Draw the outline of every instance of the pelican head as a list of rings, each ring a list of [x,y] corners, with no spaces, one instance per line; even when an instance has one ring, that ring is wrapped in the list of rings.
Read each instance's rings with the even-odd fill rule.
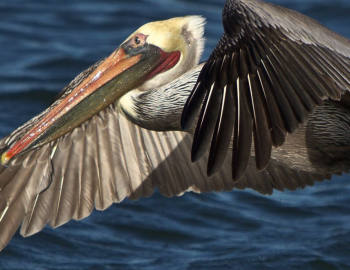
[[[205,19],[199,16],[189,16],[185,17],[180,17],[167,20],[149,23],[140,28],[128,38],[125,44],[134,38],[140,36],[147,36],[147,40],[148,46],[154,46],[161,55],[167,54],[179,56],[176,63],[172,63],[173,66],[169,69],[161,72],[157,69],[153,71],[154,77],[144,82],[121,97],[117,102],[118,108],[122,114],[132,122],[144,128],[158,131],[171,130],[180,130],[177,119],[181,108],[189,94],[188,91],[190,84],[186,85],[186,88],[176,87],[165,87],[166,84],[173,81],[190,70],[197,66],[204,48],[204,38],[203,38]]]
[[[204,42],[203,38],[205,18],[198,16],[189,16],[185,17],[179,17],[163,21],[151,22],[141,27],[129,37],[123,45],[140,36],[146,39],[147,46],[154,47],[160,54],[160,58],[167,54],[175,58],[175,61],[170,64],[169,70],[163,70],[160,68],[155,69],[151,74],[157,75],[150,80],[148,80],[137,89],[141,91],[155,88],[173,80],[197,65],[203,52]]]
[[[6,164],[16,156],[59,138],[68,133],[114,102],[119,103],[119,107],[127,112],[129,103],[127,98],[123,102],[119,102],[125,96],[134,91],[144,91],[166,84],[198,64],[203,48],[203,27],[205,22],[204,18],[197,16],[186,16],[162,21],[149,23],[139,28],[93,71],[84,78],[78,86],[68,88],[64,96],[52,105],[37,123],[17,142],[8,149],[1,157],[1,163]]]

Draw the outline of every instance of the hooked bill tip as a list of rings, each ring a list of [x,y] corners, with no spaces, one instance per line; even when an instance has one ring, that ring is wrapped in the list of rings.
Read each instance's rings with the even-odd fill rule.
[[[10,159],[7,155],[7,152],[4,152],[1,157],[1,163],[2,165],[6,165]]]

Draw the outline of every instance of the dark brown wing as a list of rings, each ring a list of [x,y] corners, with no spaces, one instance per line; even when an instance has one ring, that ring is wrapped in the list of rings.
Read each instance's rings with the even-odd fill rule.
[[[295,132],[301,123],[305,123],[317,105],[322,105],[324,100],[329,98],[339,100],[342,93],[350,89],[350,41],[322,26],[313,20],[298,13],[275,5],[253,0],[228,0],[225,4],[223,12],[223,24],[225,32],[201,72],[196,85],[186,103],[182,117],[182,126],[185,130],[189,128],[201,107],[192,147],[192,161],[196,161],[204,154],[211,143],[207,174],[212,175],[221,167],[227,153],[229,144],[233,134],[232,176],[234,180],[240,179],[245,171],[249,160],[253,136],[257,170],[263,170],[269,164],[272,146],[280,146],[284,143],[286,134]]]

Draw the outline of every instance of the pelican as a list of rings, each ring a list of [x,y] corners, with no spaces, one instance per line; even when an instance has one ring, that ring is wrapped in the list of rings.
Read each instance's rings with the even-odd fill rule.
[[[227,0],[223,10],[224,33],[208,60],[199,64],[204,45],[203,30],[205,20],[199,16],[187,16],[144,25],[131,35],[108,57],[99,61],[74,79],[57,97],[50,107],[0,141],[0,250],[5,247],[21,224],[21,234],[26,237],[36,233],[47,224],[55,228],[73,219],[79,220],[88,216],[95,209],[102,210],[126,198],[135,199],[152,194],[157,187],[163,196],[178,196],[188,191],[205,192],[251,188],[263,194],[271,194],[273,190],[295,190],[349,170],[350,166],[350,114],[349,109],[350,69],[350,41],[311,19],[291,10],[255,0]]]

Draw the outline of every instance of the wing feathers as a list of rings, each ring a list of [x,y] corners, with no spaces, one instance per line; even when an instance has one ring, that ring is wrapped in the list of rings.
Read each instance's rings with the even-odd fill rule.
[[[66,216],[63,212],[61,217],[60,213],[62,208],[67,205],[69,208],[69,202],[61,201],[62,193],[63,195],[66,190],[65,182],[68,180],[65,176],[66,169],[68,165],[69,161],[72,157],[69,154],[72,144],[72,137],[68,134],[58,145],[56,152],[52,160],[53,164],[58,164],[54,168],[53,176],[52,177],[54,182],[58,181],[57,186],[55,184],[56,189],[54,194],[55,198],[49,224],[54,228],[63,224],[70,218]],[[68,208],[67,213],[70,212]],[[64,194],[62,198],[65,198]],[[62,218],[62,220],[59,219]]]
[[[255,153],[256,161],[256,165],[258,170],[263,170],[267,166],[271,156],[272,143],[270,134],[263,103],[262,103],[260,94],[262,90],[254,91],[254,89],[260,89],[260,85],[258,79],[256,75],[251,76],[248,74],[249,91],[252,98],[253,114],[253,119],[254,123],[253,128]]]
[[[5,186],[6,193],[0,192],[0,248],[5,246],[23,220],[21,234],[25,236],[31,235],[41,230],[47,223],[53,227],[60,226],[72,218],[81,219],[89,215],[95,206],[101,208],[107,207],[111,200],[120,201],[127,196],[133,199],[152,194],[154,187],[158,187],[161,193],[166,196],[180,195],[187,191],[205,192],[250,188],[254,189],[264,194],[271,194],[274,187],[282,190],[286,188],[293,189],[303,187],[314,183],[314,176],[302,175],[270,163],[266,170],[259,172],[255,169],[256,165],[253,159],[248,157],[248,169],[237,182],[232,181],[229,172],[231,152],[225,161],[222,169],[211,178],[207,177],[202,168],[206,166],[206,159],[202,159],[195,163],[190,163],[190,148],[192,137],[182,132],[153,132],[142,129],[130,123],[123,117],[118,114],[113,104],[106,110],[104,115],[98,115],[54,144],[48,145],[19,157],[13,164],[14,174],[8,174],[11,168],[6,168],[0,177],[27,177],[31,175],[20,191],[16,184],[17,178],[7,182]],[[246,102],[243,91],[247,90],[238,79],[239,88],[237,102]],[[99,178],[102,172],[113,177],[112,184],[109,178]],[[106,153],[98,153],[97,147],[103,148]],[[4,198],[4,194],[18,194],[15,196],[8,196]],[[245,132],[240,129],[238,138]],[[36,156],[36,161],[26,159]],[[101,202],[100,191],[105,196]],[[315,178],[320,179],[325,176],[321,175]]]
[[[113,164],[114,173],[115,177],[114,181],[115,191],[115,198],[117,202],[124,200],[130,193],[129,175],[127,171],[126,162],[123,151],[122,139],[120,135],[122,131],[123,126],[119,123],[120,119],[118,114],[113,113],[114,107],[107,108],[109,111],[106,115],[106,120],[108,123],[108,135],[110,142],[110,151],[113,153],[110,162],[108,163]],[[95,159],[95,157],[91,155],[91,159]]]
[[[247,80],[240,80],[238,77],[237,82],[237,91],[236,106],[237,110],[236,119],[234,130],[233,148],[232,163],[232,178],[236,181],[241,178],[245,171],[249,161],[250,156],[250,152],[252,140],[252,136],[253,122],[247,107],[246,94],[248,90],[248,84]]]
[[[219,112],[222,94],[222,92],[217,90],[215,84],[213,84],[208,92],[203,104],[199,118],[202,119],[201,123],[197,127],[195,133],[193,142],[191,159],[194,162],[200,159],[205,153],[212,138],[213,130],[215,126],[216,120]]]
[[[284,144],[286,133],[285,135],[285,130],[283,121],[277,105],[272,93],[271,92],[268,84],[268,80],[261,68],[258,68],[257,73],[263,95],[262,101],[265,101],[268,113],[266,113],[269,126],[271,130],[271,140],[275,146],[280,146]]]
[[[193,122],[197,115],[197,113],[200,108],[202,104],[202,102],[206,94],[206,88],[204,84],[205,83],[200,83],[204,76],[208,73],[212,75],[211,77],[206,79],[206,84],[207,84],[211,85],[215,78],[210,70],[214,67],[214,64],[211,65],[207,64],[209,65],[204,65],[203,68],[198,77],[198,80],[193,90],[187,100],[184,109],[183,114],[182,112],[181,125],[184,130],[188,130],[191,126]]]
[[[231,139],[233,130],[233,126],[235,121],[235,111],[232,112],[232,108],[235,106],[232,94],[232,90],[225,86],[223,90],[219,114],[214,131],[208,162],[208,166],[207,175],[211,176],[218,172],[222,165],[226,157]]]
[[[109,144],[106,140],[105,134],[107,130],[107,122],[105,118],[105,112],[98,114],[96,120],[96,131],[95,135],[93,151],[96,152],[94,156],[96,161],[98,177],[97,176],[98,182],[98,191],[95,195],[95,207],[99,210],[103,210],[107,208],[114,202],[115,198],[115,192],[116,188],[114,183],[113,172],[110,165],[111,159],[109,152]]]
[[[194,139],[193,148],[202,155],[206,150],[206,146],[212,141],[210,160],[219,160],[214,164],[217,169],[223,163],[221,145],[216,143],[218,125],[213,124],[215,120],[206,113],[210,104],[216,104],[213,115],[216,115],[216,123],[220,123],[220,130],[224,124],[221,105],[226,103],[220,99],[225,86],[218,75],[216,66],[227,58],[231,58],[231,65],[224,73],[221,69],[221,73],[229,77],[228,81],[235,81],[239,78],[241,86],[236,89],[238,96],[246,95],[245,102],[238,101],[239,107],[232,106],[232,110],[227,115],[236,114],[235,122],[233,126],[234,131],[233,166],[233,176],[236,180],[243,175],[247,162],[238,163],[238,156],[249,156],[250,150],[249,145],[253,134],[257,169],[262,170],[268,165],[272,145],[281,146],[284,142],[286,133],[294,133],[302,123],[306,122],[310,114],[314,112],[317,105],[322,105],[324,100],[329,98],[339,100],[343,91],[350,91],[350,41],[330,31],[313,20],[295,12],[263,2],[251,0],[227,0],[223,12],[223,24],[225,32],[201,72],[196,85],[201,86],[194,89],[185,105],[182,117],[182,128],[189,128],[189,120],[193,120],[204,98],[202,111],[199,116],[196,130],[201,130]],[[232,118],[228,119],[227,127],[232,129]],[[249,91],[246,91],[246,80],[249,84]],[[208,164],[208,172],[212,171],[211,164]],[[242,144],[247,147],[238,147],[238,141]],[[238,138],[243,130],[244,138]],[[266,129],[271,133],[268,140]],[[211,85],[216,87],[201,87]],[[253,128],[250,127],[253,120]]]
[[[1,234],[0,241],[0,252],[4,246],[5,247],[13,236],[23,220],[24,217],[28,210],[28,206],[32,204],[32,202],[27,200],[28,198],[25,196],[21,196],[11,207],[7,206],[5,207],[4,211],[1,211],[0,211],[3,215],[0,221],[0,230]],[[2,204],[3,200],[1,200],[0,207],[1,210],[4,208]]]

